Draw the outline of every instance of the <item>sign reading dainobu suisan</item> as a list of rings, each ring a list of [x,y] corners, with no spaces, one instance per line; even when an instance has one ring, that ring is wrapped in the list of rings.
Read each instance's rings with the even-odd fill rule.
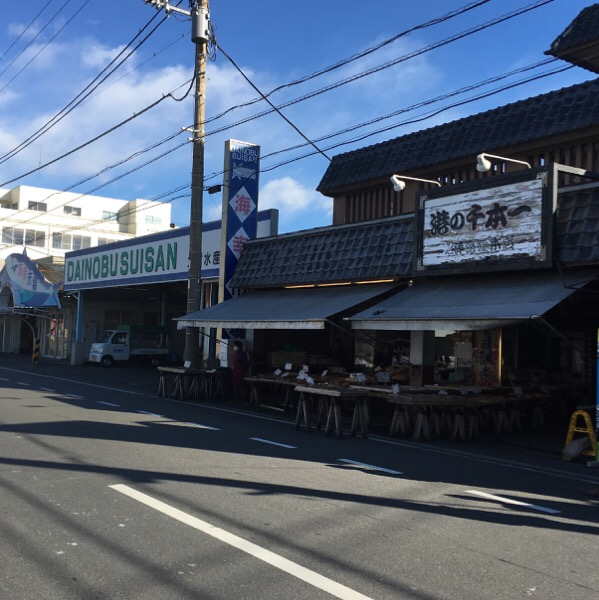
[[[122,245],[114,244],[99,248],[95,251],[67,257],[65,261],[65,289],[75,289],[80,285],[87,287],[111,282],[113,284],[124,284],[128,282],[177,280],[187,272],[189,241],[189,235],[162,237],[162,239],[153,239],[144,243]]]
[[[125,278],[134,275],[162,273],[176,270],[177,264],[178,244],[174,242],[159,245],[155,247],[151,246],[116,251],[99,255],[85,257],[69,262],[67,272],[67,281],[72,282],[120,277]]]
[[[422,230],[421,268],[436,266],[519,258],[526,258],[534,260],[545,260],[542,238],[543,218],[543,178],[539,177],[531,180],[443,197],[424,199],[422,209]]]

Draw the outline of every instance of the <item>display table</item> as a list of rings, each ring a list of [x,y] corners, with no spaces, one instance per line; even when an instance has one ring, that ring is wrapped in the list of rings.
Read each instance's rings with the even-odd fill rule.
[[[216,394],[224,395],[224,388],[221,375],[218,371],[214,370],[196,369],[189,369],[184,367],[160,366],[156,368],[159,372],[158,397],[184,400],[193,399],[199,400],[203,398],[210,399]],[[192,378],[187,391],[185,384],[185,378]],[[169,385],[169,377],[173,375],[173,380],[172,385]]]
[[[250,397],[249,404],[255,406],[260,406],[260,386],[266,386],[275,388],[280,387],[284,390],[282,394],[283,398],[282,401],[284,410],[287,410],[293,402],[292,396],[294,389],[298,384],[295,375],[288,377],[283,377],[272,375],[260,375],[256,376],[250,376],[243,378],[250,384]]]
[[[338,439],[343,436],[341,413],[342,403],[346,401],[353,403],[354,407],[351,429],[351,434],[355,435],[358,431],[362,437],[367,437],[366,395],[360,390],[342,387],[296,385],[294,389],[299,394],[295,425],[297,431],[304,425],[306,431],[311,432],[310,411],[310,399],[316,397],[318,401],[316,428],[320,427],[326,415],[325,434],[329,435],[334,429]]]
[[[451,439],[470,440],[478,434],[480,420],[485,413],[492,421],[496,433],[509,432],[514,427],[520,427],[520,403],[517,397],[499,393],[499,390],[486,389],[480,393],[473,393],[471,388],[454,389],[452,394],[435,386],[415,388],[401,386],[399,394],[393,392],[392,387],[378,386],[365,386],[351,385],[351,389],[359,389],[373,398],[381,399],[393,405],[394,409],[389,430],[390,435],[412,435],[414,440],[424,439],[429,440],[432,434],[440,435],[446,431]]]
[[[172,399],[185,399],[184,377],[188,370],[182,367],[176,367],[160,366],[156,368],[159,372],[158,397],[169,398],[169,393],[168,376],[173,374],[174,378],[172,389]]]

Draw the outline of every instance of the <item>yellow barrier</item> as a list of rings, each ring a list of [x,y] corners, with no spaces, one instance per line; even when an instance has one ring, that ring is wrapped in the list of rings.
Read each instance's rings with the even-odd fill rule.
[[[583,410],[575,410],[571,417],[565,444],[565,448],[573,441],[575,433],[582,433],[588,435],[591,445],[590,449],[582,451],[582,454],[594,457],[597,445],[597,442],[594,427],[589,414]],[[580,426],[577,422],[581,419],[583,420],[584,426]]]

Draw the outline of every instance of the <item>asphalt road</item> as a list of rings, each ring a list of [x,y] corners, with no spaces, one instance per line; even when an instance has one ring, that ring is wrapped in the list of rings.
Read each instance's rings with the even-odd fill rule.
[[[31,366],[6,359],[0,361],[0,598],[9,600],[187,600],[364,599],[472,600],[537,598],[545,600],[595,600],[599,595],[599,562],[597,558],[599,504],[582,494],[583,487],[599,483],[599,470],[559,461],[552,454],[438,441],[419,443],[379,436],[340,439],[294,430],[288,418],[241,409],[231,404],[193,404],[156,399],[156,373],[118,368]]]

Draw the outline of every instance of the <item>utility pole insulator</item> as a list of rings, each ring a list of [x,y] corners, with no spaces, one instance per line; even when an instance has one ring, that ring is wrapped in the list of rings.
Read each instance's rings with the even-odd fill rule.
[[[196,8],[191,14],[192,25],[191,36],[191,41],[196,44],[201,43],[207,43],[209,40],[209,31],[210,17],[206,8]]]

